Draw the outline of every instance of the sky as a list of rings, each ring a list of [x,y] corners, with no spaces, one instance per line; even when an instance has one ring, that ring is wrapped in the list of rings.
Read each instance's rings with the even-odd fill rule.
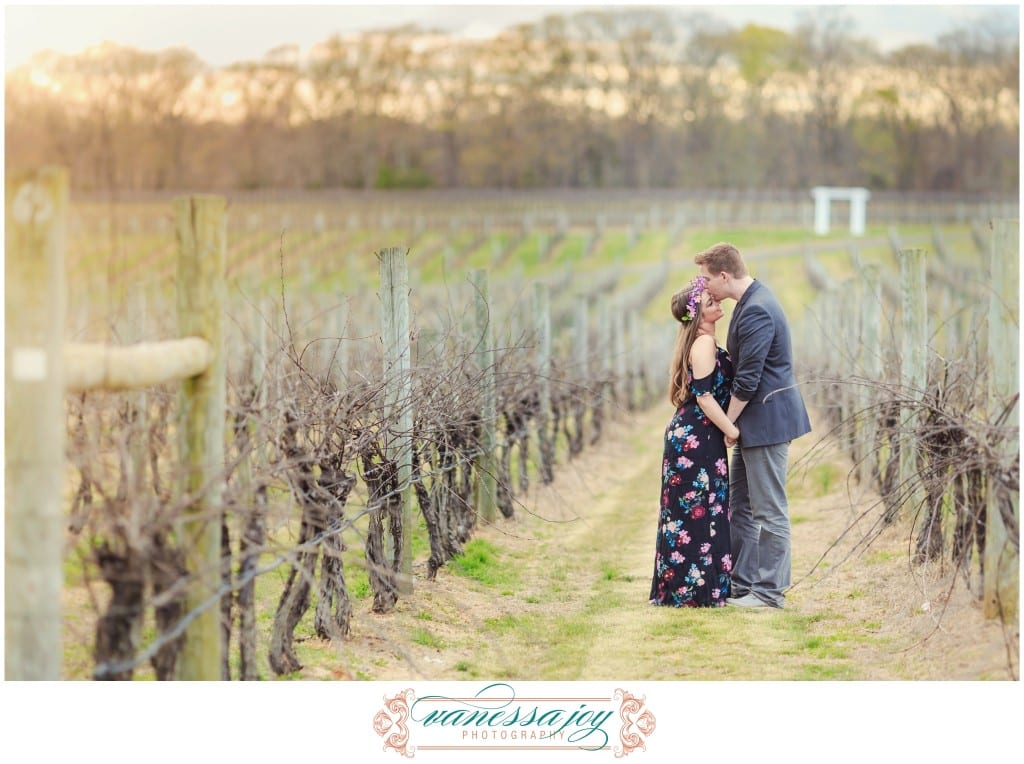
[[[538,20],[549,13],[568,13],[589,8],[621,7],[630,3],[595,3],[582,1],[559,4],[451,4],[445,5],[376,3],[372,5],[344,5],[328,4],[295,6],[260,4],[183,5],[134,3],[113,5],[83,5],[5,4],[4,49],[5,72],[27,63],[35,52],[48,49],[73,55],[106,40],[151,51],[177,46],[189,47],[210,66],[221,67],[237,61],[261,59],[267,51],[281,44],[296,44],[304,51],[332,34],[411,23],[468,36],[487,37],[513,24]],[[957,23],[988,13],[998,13],[1015,30],[1019,25],[1019,4],[1000,5],[919,3],[902,5],[845,5],[846,14],[855,21],[854,34],[873,37],[884,51],[914,42],[930,43]],[[738,5],[676,3],[675,7],[712,12],[736,27],[751,22],[792,30],[803,12],[816,7],[774,4]]]

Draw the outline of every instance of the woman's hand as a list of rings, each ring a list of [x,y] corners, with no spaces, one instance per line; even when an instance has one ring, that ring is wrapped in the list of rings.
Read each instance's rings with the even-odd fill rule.
[[[740,432],[738,427],[734,423],[731,428],[732,432],[725,432],[725,444],[727,448],[730,448],[736,444],[740,437]]]

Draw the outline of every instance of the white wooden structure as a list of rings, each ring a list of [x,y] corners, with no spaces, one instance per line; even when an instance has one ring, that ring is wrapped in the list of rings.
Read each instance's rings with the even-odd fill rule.
[[[825,235],[830,232],[831,202],[835,200],[842,201],[850,201],[850,233],[854,236],[861,236],[865,233],[866,204],[871,195],[868,189],[860,187],[840,187],[816,186],[810,190],[815,202],[814,221],[814,230],[817,235]]]

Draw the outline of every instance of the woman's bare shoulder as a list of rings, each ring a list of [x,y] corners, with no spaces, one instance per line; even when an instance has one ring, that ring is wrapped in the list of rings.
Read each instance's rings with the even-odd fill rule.
[[[701,351],[706,352],[709,350],[716,351],[718,346],[715,337],[709,334],[704,334],[695,338],[693,342],[693,348],[700,348]]]
[[[695,338],[691,347],[690,354],[691,359],[704,358],[714,360],[717,350],[717,343],[714,337],[710,335],[702,335]]]

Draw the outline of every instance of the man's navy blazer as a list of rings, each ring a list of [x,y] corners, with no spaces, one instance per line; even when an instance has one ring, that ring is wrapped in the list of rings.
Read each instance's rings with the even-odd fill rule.
[[[736,304],[730,321],[727,338],[727,348],[734,366],[735,374],[731,392],[733,397],[748,403],[736,422],[742,433],[738,444],[742,447],[763,446],[787,442],[809,432],[811,428],[805,405],[798,388],[793,368],[791,336],[784,313],[776,298],[761,282],[754,280]]]

